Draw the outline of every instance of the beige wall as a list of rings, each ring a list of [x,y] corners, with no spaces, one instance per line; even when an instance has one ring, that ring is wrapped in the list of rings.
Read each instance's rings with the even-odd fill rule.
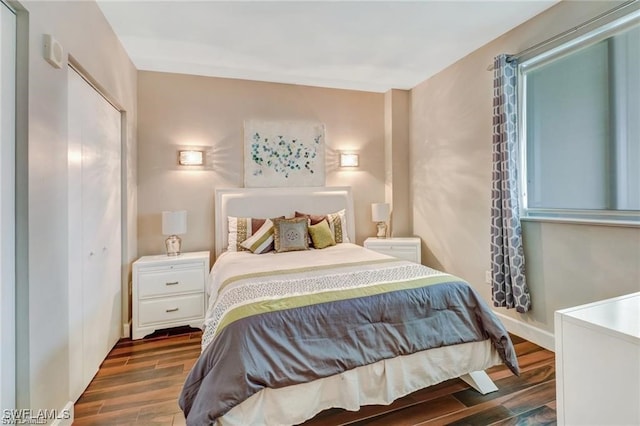
[[[385,93],[385,201],[391,205],[390,236],[399,237],[412,236],[412,225],[410,217],[411,212],[409,198],[409,151],[410,141],[409,132],[410,126],[409,122],[410,116],[410,91],[393,89]]]
[[[577,25],[615,6],[617,2],[562,2],[540,15],[469,55],[412,90],[411,141],[411,197],[413,205],[413,232],[423,238],[423,261],[428,265],[440,268],[469,280],[486,299],[490,301],[490,287],[484,283],[484,271],[489,269],[489,229],[491,169],[492,111],[492,73],[486,70],[498,53],[516,53]],[[533,311],[524,315],[498,308],[512,328],[533,333],[532,340],[539,339],[552,344],[553,312],[557,309],[640,290],[640,229],[544,223],[525,223],[524,230],[527,276],[532,295]]]
[[[316,120],[326,125],[327,186],[349,185],[353,187],[358,242],[375,233],[375,224],[371,223],[370,203],[384,201],[384,94],[228,79],[140,71],[138,83],[139,118],[138,125],[138,195],[139,209],[138,238],[140,255],[156,254],[164,252],[160,215],[163,210],[184,209],[188,210],[188,233],[182,236],[183,251],[214,250],[214,189],[243,186],[243,121],[249,119],[286,120]],[[176,164],[176,153],[180,146],[203,146],[210,150],[212,169],[196,171],[179,170]],[[341,149],[360,153],[360,167],[356,170],[339,170],[338,153]]]
[[[126,145],[123,150],[125,175],[123,192],[126,196],[123,205],[125,212],[123,227],[125,233],[123,274],[128,270],[128,261],[136,257],[135,199],[136,71],[117,38],[94,2],[38,2],[24,1],[19,16],[20,33],[18,131],[17,186],[18,221],[17,314],[17,395],[19,408],[46,409],[62,409],[69,399],[69,368],[68,351],[68,269],[67,246],[68,242],[67,153],[67,73],[66,54],[72,55],[87,72],[126,112]],[[43,34],[52,34],[65,49],[65,62],[62,69],[54,69],[42,57]]]

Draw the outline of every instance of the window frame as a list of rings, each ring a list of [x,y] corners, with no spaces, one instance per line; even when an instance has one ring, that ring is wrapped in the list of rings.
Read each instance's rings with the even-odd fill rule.
[[[18,18],[15,9],[5,2],[0,0],[2,26],[0,30],[0,87],[0,91],[10,89],[10,94],[3,93],[0,111],[0,187],[0,335],[0,407],[13,410],[16,406],[16,355],[13,349],[16,345],[16,238],[15,234],[16,222],[16,166],[15,162],[16,148],[16,131],[18,73],[16,69],[18,61]]]
[[[517,68],[518,88],[517,98],[518,128],[519,139],[518,144],[518,178],[520,186],[520,219],[525,220],[551,222],[566,222],[640,227],[640,210],[613,210],[603,209],[595,210],[556,208],[540,208],[528,206],[527,169],[527,133],[526,104],[527,82],[526,73],[560,58],[572,54],[580,49],[599,42],[626,30],[640,25],[640,7],[621,15],[614,15],[605,22],[599,22],[572,29],[557,40],[553,38],[551,43],[543,43],[542,49],[537,49],[516,57],[518,62]]]

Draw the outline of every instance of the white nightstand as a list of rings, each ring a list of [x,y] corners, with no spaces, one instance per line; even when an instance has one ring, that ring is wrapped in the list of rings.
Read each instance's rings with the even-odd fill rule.
[[[198,328],[202,328],[207,303],[206,290],[205,286],[208,279],[209,267],[209,251],[184,253],[178,256],[159,255],[142,257],[133,263],[132,314],[133,318],[132,331],[132,339],[140,339],[158,329],[187,325]]]
[[[402,238],[398,237],[388,238],[381,238],[369,237],[364,242],[364,247],[377,252],[391,256],[407,260],[417,263],[421,263],[421,240],[417,237],[410,237]]]

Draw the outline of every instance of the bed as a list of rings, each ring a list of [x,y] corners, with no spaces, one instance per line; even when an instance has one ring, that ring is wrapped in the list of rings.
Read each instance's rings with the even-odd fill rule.
[[[459,377],[481,392],[486,393],[497,389],[483,370],[500,363],[506,364],[515,375],[519,372],[512,342],[503,326],[472,287],[457,277],[416,264],[377,253],[356,245],[352,195],[349,187],[216,190],[216,261],[212,267],[208,287],[209,307],[204,325],[201,355],[190,372],[182,390],[179,402],[189,425],[219,424],[228,425],[280,425],[301,423],[323,410],[334,407],[355,410],[370,404],[387,404],[419,389],[453,378]],[[282,251],[286,244],[282,239],[278,252],[265,249],[263,255],[241,250],[230,224],[237,218],[264,218],[291,217],[301,212],[308,213],[302,226],[318,222],[308,229],[325,228],[322,217],[331,225],[331,236],[340,242],[321,249]],[[275,227],[293,226],[286,220],[274,220]],[[272,226],[262,221],[259,230]],[[256,230],[252,239],[257,240],[260,232]]]

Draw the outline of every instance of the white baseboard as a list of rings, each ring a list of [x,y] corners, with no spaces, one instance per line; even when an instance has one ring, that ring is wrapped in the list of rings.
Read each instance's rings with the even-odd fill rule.
[[[52,426],[71,426],[74,420],[74,405],[73,401],[68,401],[63,408],[63,409],[58,412],[58,418],[52,422]]]
[[[509,332],[514,334],[540,346],[548,350],[555,352],[555,339],[554,334],[518,320],[498,312],[494,311]]]
[[[131,324],[130,320],[129,322],[123,324],[122,333],[122,338],[129,338],[130,336]]]

